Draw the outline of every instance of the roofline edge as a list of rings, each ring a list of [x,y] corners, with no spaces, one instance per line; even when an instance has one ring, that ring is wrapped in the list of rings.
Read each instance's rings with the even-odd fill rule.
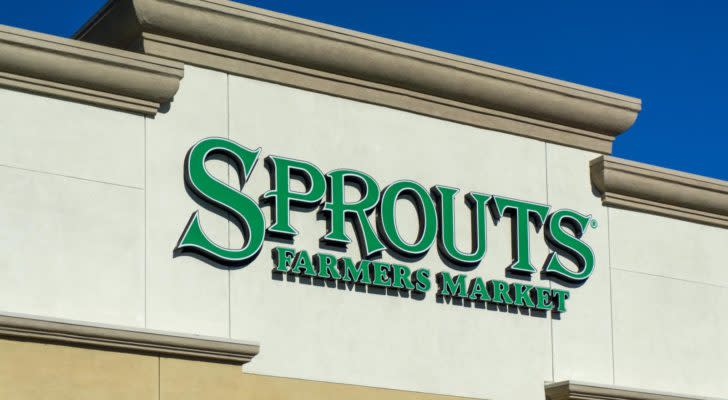
[[[69,100],[114,109],[147,115],[155,115],[161,104],[171,100],[177,91],[183,75],[183,64],[165,59],[78,41],[7,26],[0,25],[0,77],[0,87]]]
[[[546,398],[549,400],[712,400],[707,397],[639,389],[606,384],[590,383],[570,380],[551,383],[546,383],[545,388]]]
[[[149,354],[168,357],[185,358],[214,362],[244,364],[250,361],[259,351],[259,344],[252,342],[246,342],[228,339],[189,335],[145,329],[83,322],[30,315],[0,312],[0,338],[30,340],[46,343],[97,348],[103,350]]]
[[[458,122],[607,154],[615,137],[631,127],[641,109],[641,100],[517,70],[298,18],[224,0],[112,0],[74,36],[80,40],[123,48],[137,47],[146,53],[216,70],[400,109]],[[253,71],[246,74],[242,64],[255,63]],[[353,81],[363,90],[353,90],[347,85]],[[417,107],[411,106],[413,96],[423,103]],[[502,118],[519,122],[503,124]]]
[[[610,156],[602,156],[590,161],[591,181],[601,194],[603,205],[660,215],[728,229],[728,181],[719,180],[622,159]]]

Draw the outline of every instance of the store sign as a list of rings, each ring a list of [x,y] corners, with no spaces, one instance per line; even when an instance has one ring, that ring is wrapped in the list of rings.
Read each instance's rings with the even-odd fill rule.
[[[259,204],[253,197],[213,177],[205,168],[205,161],[215,154],[227,155],[238,168],[242,189],[259,161],[261,149],[251,150],[225,138],[207,138],[192,146],[185,160],[185,181],[189,188],[203,200],[228,212],[242,227],[245,239],[242,248],[229,248],[214,242],[204,233],[198,212],[194,212],[176,247],[181,251],[192,251],[226,264],[246,264],[257,257],[265,239],[273,237],[291,239],[300,234],[289,218],[295,207],[318,208],[325,215],[327,230],[321,241],[327,244],[344,247],[352,242],[346,231],[346,222],[351,221],[357,229],[361,260],[277,246],[273,251],[274,271],[282,273],[426,293],[437,283],[437,295],[560,312],[565,312],[569,291],[498,280],[490,280],[447,272],[440,273],[433,277],[428,269],[378,261],[374,259],[386,249],[408,257],[424,256],[436,243],[440,254],[455,264],[474,267],[486,257],[488,241],[485,235],[488,209],[496,220],[509,215],[515,227],[512,246],[515,259],[507,269],[511,273],[528,277],[540,270],[534,265],[545,265],[541,272],[556,278],[578,283],[587,280],[594,270],[595,260],[593,250],[581,239],[588,227],[597,227],[591,216],[567,209],[552,210],[548,205],[477,192],[467,193],[464,197],[472,216],[471,226],[473,242],[469,251],[456,247],[454,210],[458,188],[439,185],[428,189],[411,180],[399,180],[383,188],[367,173],[349,169],[338,169],[325,173],[310,162],[278,156],[269,156],[265,160],[271,175],[271,189],[259,195],[261,202],[271,205],[271,221],[267,225]],[[419,234],[415,241],[407,241],[399,232],[394,204],[405,197],[416,206],[419,219]],[[545,260],[532,260],[529,248],[531,223],[543,227],[544,238],[553,250]],[[346,186],[355,186],[362,195],[353,201],[345,196]],[[305,188],[297,192],[291,185],[293,180],[303,181]],[[376,211],[376,227],[371,224],[368,216]],[[564,262],[565,257],[571,259],[575,267]]]

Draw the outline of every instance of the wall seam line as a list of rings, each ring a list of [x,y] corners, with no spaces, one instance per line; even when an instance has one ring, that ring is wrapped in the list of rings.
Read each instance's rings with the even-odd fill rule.
[[[138,190],[144,190],[144,188],[135,186],[121,184],[117,183],[102,181],[86,178],[79,177],[57,173],[32,169],[10,165],[4,164],[0,164],[0,168],[1,167],[29,172],[46,175],[54,176],[83,181],[108,185]]]
[[[610,315],[610,335],[611,353],[612,375],[612,384],[616,384],[616,371],[615,362],[614,339],[614,312],[613,289],[612,266],[612,258],[611,235],[611,222],[609,208],[607,208],[607,225],[608,245],[609,267],[609,293]]]
[[[553,313],[551,313],[549,320],[550,335],[551,347],[551,362],[552,376],[551,380],[555,382],[555,345],[553,323]],[[548,170],[549,166],[548,161],[548,143],[544,143],[544,154],[545,166],[544,170],[545,174],[546,192],[546,204],[550,204],[549,197],[549,181]],[[553,289],[551,280],[548,280],[549,290]],[[543,226],[542,229],[546,229]]]
[[[226,132],[228,140],[230,140],[230,74],[226,74],[226,126]],[[231,268],[228,268],[227,274],[228,282],[228,337],[232,338],[231,329],[232,331],[231,295],[232,297],[231,288]],[[231,224],[230,220],[231,216],[230,212],[227,212],[227,230],[228,248],[231,248]],[[230,165],[227,166],[227,182],[229,186],[231,184]]]
[[[147,134],[147,116],[144,119],[144,195],[144,327],[148,328],[148,258],[148,210],[147,212],[148,203],[147,160],[148,153],[147,152],[148,139]]]
[[[723,289],[728,289],[728,286],[721,285],[704,282],[690,280],[679,278],[667,276],[644,272],[631,270],[622,268],[612,267],[613,270],[642,275],[673,280],[699,285],[703,285]]]

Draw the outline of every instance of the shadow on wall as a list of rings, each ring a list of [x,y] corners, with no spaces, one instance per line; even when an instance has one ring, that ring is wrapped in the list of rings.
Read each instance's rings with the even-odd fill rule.
[[[420,301],[426,298],[425,294],[404,289],[391,288],[387,288],[364,284],[331,279],[326,279],[318,277],[311,277],[300,275],[284,273],[276,270],[271,270],[271,279],[278,281],[298,282],[300,284],[341,290],[366,294],[383,295],[394,297],[409,298]]]
[[[272,280],[295,282],[302,284],[377,295],[406,298],[420,301],[425,299],[426,294],[418,291],[332,280],[319,277],[312,277],[286,273],[272,270],[271,275]],[[546,318],[548,311],[514,305],[500,304],[487,301],[473,300],[435,294],[437,303],[468,308],[497,311],[515,315],[524,315],[540,318]],[[244,241],[248,240],[247,230],[226,210],[202,199],[187,184],[186,174],[183,184],[188,195],[199,207],[233,223],[238,230],[243,233]],[[230,263],[213,259],[194,250],[179,250],[177,246],[173,252],[173,257],[188,256],[219,269],[226,270],[242,268],[257,258],[258,254],[243,263]],[[494,224],[498,225],[504,217],[511,220],[511,239],[513,258],[517,257],[517,233],[515,215],[508,214],[501,217],[489,207]],[[291,204],[291,211],[301,213],[316,212],[316,220],[330,222],[323,212],[323,205],[318,203],[312,206]],[[480,262],[470,265],[461,265],[450,260],[439,250],[435,250],[442,264],[455,271],[467,272],[477,268]],[[208,160],[216,160],[235,168],[234,176],[242,178],[241,167],[224,154],[211,154]],[[386,254],[392,258],[405,263],[415,263],[421,260],[425,255],[411,256],[404,255],[390,249],[385,249]],[[563,287],[574,288],[581,287],[583,283],[574,283],[540,272],[540,279],[551,281]],[[292,237],[276,235],[266,232],[265,240],[292,246],[294,242]],[[339,252],[347,250],[347,246],[323,241],[319,243],[322,249]],[[505,274],[508,278],[525,281],[532,281],[532,274],[517,274],[506,267]],[[546,240],[549,249],[577,265],[578,261],[568,253],[564,253]],[[363,234],[353,219],[346,219],[355,229],[358,244],[364,243]],[[273,204],[261,196],[257,203],[261,209],[268,207],[273,216]],[[303,177],[290,175],[293,179],[297,179],[304,188],[311,184]],[[268,166],[270,187],[274,187],[274,170]],[[382,252],[365,258],[370,261],[382,259]],[[538,231],[544,228],[540,222],[532,219],[531,223]],[[420,231],[417,236],[422,235],[423,211],[417,210],[420,217]],[[401,197],[417,208],[417,202],[405,196]],[[560,312],[552,310],[553,319],[560,319]],[[363,188],[354,186],[362,194]],[[241,181],[238,185],[243,186],[245,182]],[[471,217],[475,214],[471,211]]]
[[[369,294],[404,298],[422,301],[427,297],[425,293],[410,291],[405,289],[387,288],[364,284],[331,279],[325,279],[318,277],[312,277],[301,275],[285,273],[273,269],[271,272],[271,279],[277,281],[284,281],[300,284],[365,294]],[[476,301],[435,294],[436,303],[446,305],[460,307],[493,311],[510,314],[516,316],[528,316],[538,318],[547,318],[548,311],[533,309],[512,305],[500,304],[484,301]],[[552,309],[551,314],[553,319],[560,320],[560,313]]]
[[[201,253],[193,248],[187,249],[179,249],[179,243],[182,239],[182,233],[186,231],[194,216],[197,211],[193,211],[186,225],[180,231],[180,237],[172,253],[173,258],[184,256],[188,256],[196,259],[215,268],[226,270],[243,268],[256,259],[257,254],[244,262],[225,262],[213,259]],[[224,219],[235,226],[243,235],[244,242],[248,240],[248,233],[236,218],[232,218],[232,214],[224,209],[202,199],[193,191],[192,191],[187,183],[187,170],[182,183],[188,196],[201,208],[206,210]],[[235,163],[228,157],[221,154],[213,153],[206,159],[222,162],[234,168],[236,176],[241,177],[240,166]],[[187,164],[187,156],[184,163]],[[238,183],[242,186],[243,182]]]

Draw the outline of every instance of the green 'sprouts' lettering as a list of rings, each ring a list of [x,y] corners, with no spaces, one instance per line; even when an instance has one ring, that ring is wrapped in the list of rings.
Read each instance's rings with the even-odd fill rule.
[[[502,197],[495,196],[494,201],[498,215],[501,217],[509,212],[513,214],[513,224],[515,224],[515,249],[514,262],[509,266],[509,270],[527,273],[532,273],[537,271],[530,261],[529,230],[529,218],[534,216],[536,224],[541,224],[546,219],[550,206]]]
[[[415,271],[414,276],[413,282],[415,286],[414,290],[418,292],[425,292],[429,291],[431,287],[430,274],[430,270],[422,268],[424,269],[419,269]]]
[[[273,188],[265,193],[261,198],[273,202],[272,215],[272,224],[267,230],[271,233],[286,236],[296,236],[299,232],[290,225],[290,215],[291,205],[301,205],[311,207],[318,205],[325,194],[326,184],[323,173],[313,164],[303,161],[275,156],[269,156],[265,159],[273,176]],[[295,192],[291,190],[291,178],[299,178],[303,180],[307,188],[305,192]]]
[[[322,239],[331,243],[348,244],[352,242],[345,231],[346,216],[353,218],[360,234],[362,253],[366,257],[385,249],[384,244],[380,241],[366,216],[374,210],[379,200],[379,186],[369,175],[355,170],[340,169],[329,172],[327,176],[329,183],[328,187],[329,193],[328,199],[322,210],[327,215],[329,223],[329,229],[327,233]],[[347,181],[360,187],[361,197],[357,202],[345,202],[345,189]]]
[[[295,250],[291,248],[281,247],[275,247],[273,250],[273,258],[277,266],[276,265],[275,272],[287,272],[291,265],[295,257]]]
[[[366,284],[371,284],[370,266],[371,262],[368,260],[362,260],[355,264],[349,257],[342,257],[339,261],[342,272],[342,281]]]
[[[337,266],[337,259],[332,255],[324,253],[316,253],[314,260],[314,264],[318,269],[318,277],[326,279],[341,279],[341,275]]]
[[[423,256],[437,240],[441,255],[454,263],[475,266],[483,260],[487,252],[487,208],[491,205],[495,219],[511,216],[513,259],[508,271],[531,274],[537,271],[530,258],[530,222],[534,223],[537,231],[544,224],[544,235],[552,250],[545,263],[544,272],[572,282],[583,282],[591,276],[595,268],[595,253],[582,238],[589,226],[598,227],[590,216],[566,208],[549,214],[550,206],[542,204],[473,192],[464,195],[470,214],[471,246],[465,251],[458,247],[456,234],[455,199],[460,189],[436,184],[429,193],[421,184],[408,180],[395,181],[380,192],[377,182],[365,173],[348,169],[336,169],[324,175],[316,166],[308,162],[277,156],[268,156],[266,162],[271,174],[271,187],[260,199],[272,203],[271,222],[267,233],[293,237],[299,233],[291,224],[290,212],[294,206],[316,207],[326,198],[321,210],[327,216],[328,228],[321,241],[346,245],[353,241],[347,233],[347,222],[353,223],[364,260],[355,263],[350,258],[321,253],[313,254],[284,247],[275,247],[272,252],[275,264],[274,271],[421,292],[428,291],[432,286],[429,270],[365,259],[388,248],[409,257]],[[244,240],[241,248],[229,248],[213,242],[202,230],[199,211],[193,213],[179,240],[176,250],[195,251],[220,262],[245,264],[258,255],[266,236],[266,220],[257,202],[243,192],[262,150],[251,150],[225,138],[206,138],[192,146],[185,160],[185,184],[201,199],[224,210],[241,228]],[[437,273],[438,295],[562,312],[566,311],[567,291],[496,280],[486,282],[477,276],[468,283],[466,274]],[[214,177],[206,170],[206,162],[215,154],[225,155],[237,168],[240,190]],[[408,200],[417,208],[417,238],[405,240],[397,224],[397,206],[402,198]],[[360,195],[347,200],[345,191],[355,187]],[[370,214],[378,208],[376,230],[369,221]],[[302,188],[292,189],[293,181],[302,182]]]
[[[467,293],[466,276],[461,274],[457,275],[453,278],[448,272],[442,272],[437,275],[440,282],[440,288],[439,295],[466,298],[468,297]]]
[[[482,260],[486,253],[487,244],[486,239],[486,208],[491,196],[479,193],[471,192],[464,197],[470,209],[472,217],[471,228],[472,232],[471,249],[470,253],[460,251],[456,246],[455,231],[454,198],[459,189],[438,185],[432,188],[433,195],[438,199],[439,219],[439,237],[438,246],[443,254],[452,261],[463,264],[477,264]]]
[[[575,211],[564,209],[553,213],[546,219],[546,237],[553,245],[577,259],[578,271],[573,271],[565,267],[556,252],[550,254],[544,271],[571,281],[579,282],[587,279],[593,271],[595,262],[594,254],[591,248],[584,242],[580,239],[588,226],[591,217],[583,215]],[[575,232],[574,236],[566,232],[562,226],[569,225]]]
[[[513,301],[509,293],[509,287],[508,283],[503,281],[497,280],[488,281],[492,287],[492,301],[496,303],[512,305]]]
[[[251,150],[223,138],[208,138],[200,141],[190,149],[185,162],[185,179],[190,189],[203,199],[226,210],[242,225],[246,242],[241,249],[232,249],[221,246],[211,241],[202,230],[198,211],[195,211],[183,233],[177,247],[181,250],[193,250],[220,261],[236,263],[248,261],[255,257],[261,249],[265,234],[265,223],[263,215],[256,202],[241,192],[211,176],[205,168],[205,162],[212,154],[222,154],[229,157],[239,168],[242,173],[240,177],[241,189],[247,181],[256,163],[260,149]]]
[[[491,298],[487,291],[487,286],[481,277],[475,277],[471,282],[469,292],[469,299],[475,301],[490,301]]]
[[[437,213],[432,200],[427,191],[418,183],[411,181],[404,180],[392,183],[382,193],[378,217],[378,224],[379,232],[392,249],[409,256],[419,255],[427,252],[434,242],[437,232]],[[414,243],[408,243],[400,236],[396,221],[396,202],[402,196],[410,196],[416,207],[420,220],[420,233]]]

